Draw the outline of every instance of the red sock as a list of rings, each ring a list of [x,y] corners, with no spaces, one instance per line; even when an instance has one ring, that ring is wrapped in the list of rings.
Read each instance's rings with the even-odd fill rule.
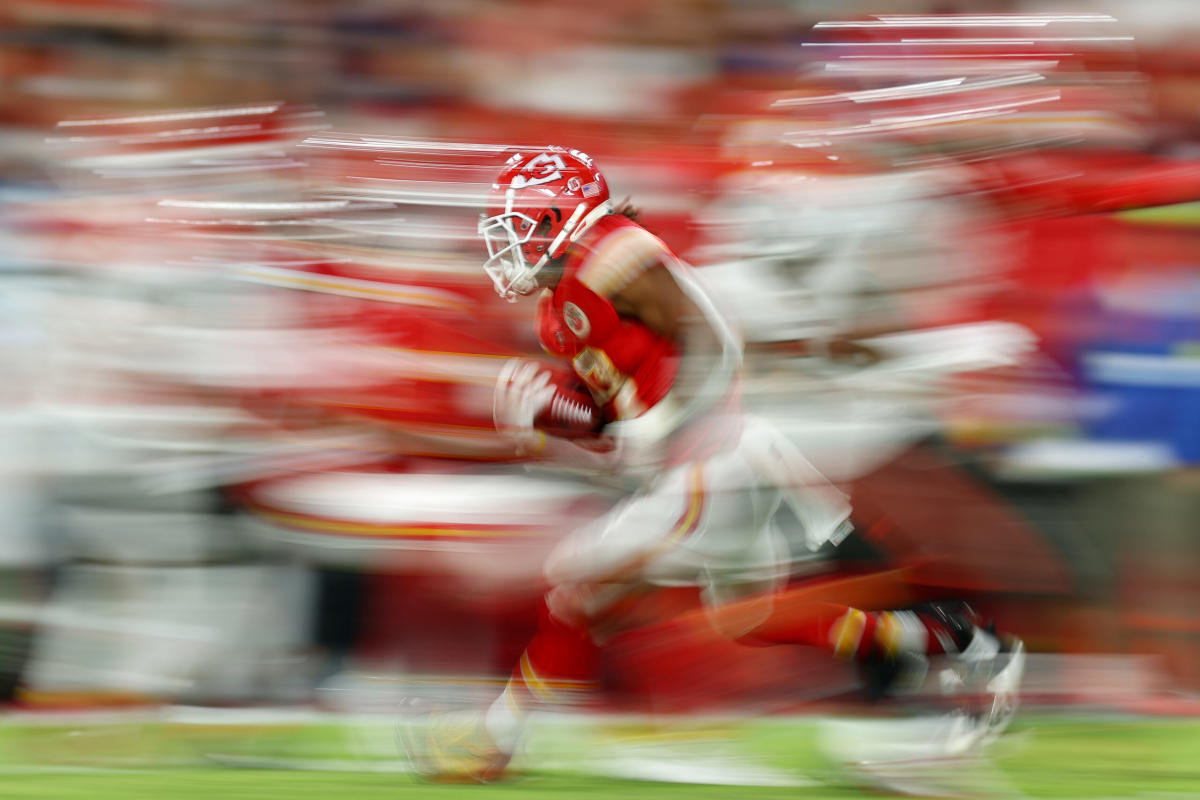
[[[933,654],[958,652],[965,644],[957,634],[935,616],[915,610],[885,611],[865,611],[840,604],[814,603],[814,612],[798,617],[775,614],[743,639],[744,643],[764,645],[779,644],[799,644],[830,649],[838,656],[859,659],[905,651]]]
[[[543,603],[540,614],[538,631],[528,645],[514,669],[509,686],[514,692],[514,700],[524,707],[542,703],[577,703],[581,697],[594,688],[599,651],[585,627],[566,623],[550,613]]]

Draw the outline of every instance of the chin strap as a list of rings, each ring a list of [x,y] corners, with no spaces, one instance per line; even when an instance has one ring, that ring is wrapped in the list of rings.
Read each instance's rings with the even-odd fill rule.
[[[610,201],[606,201],[589,212],[584,216],[585,205],[579,204],[569,219],[565,222],[562,229],[547,249],[546,253],[536,266],[535,271],[541,267],[554,254],[558,252],[558,248],[566,242],[575,241],[599,219],[611,213],[613,209]]]

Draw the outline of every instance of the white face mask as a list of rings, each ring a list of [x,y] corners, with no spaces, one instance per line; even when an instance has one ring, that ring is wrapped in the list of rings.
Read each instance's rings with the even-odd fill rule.
[[[482,219],[477,227],[488,248],[489,257],[484,264],[484,270],[492,279],[497,292],[504,299],[514,302],[517,296],[531,293],[538,288],[536,276],[553,255],[561,255],[568,243],[576,240],[600,218],[611,212],[611,204],[605,201],[589,211],[586,204],[578,202],[573,213],[561,225],[556,236],[547,246],[536,263],[530,264],[526,259],[522,248],[530,242],[536,231],[537,223],[532,217],[517,211],[510,211]]]
[[[499,296],[511,302],[518,296],[528,294],[537,288],[536,275],[547,259],[545,255],[535,264],[531,265],[525,259],[521,248],[532,239],[536,223],[528,216],[516,211],[481,219],[478,230],[488,249],[489,257],[484,264],[484,270],[491,278]],[[523,223],[527,232],[523,236],[518,233],[516,222]]]

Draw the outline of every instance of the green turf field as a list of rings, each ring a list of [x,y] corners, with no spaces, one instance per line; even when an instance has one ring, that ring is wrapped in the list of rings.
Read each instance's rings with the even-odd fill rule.
[[[54,722],[25,718],[0,718],[0,799],[11,800],[43,799],[218,798],[225,800],[334,798],[432,798],[538,796],[553,798],[677,798],[796,797],[813,799],[881,796],[853,784],[816,746],[821,720],[799,717],[761,720],[651,724],[643,720],[542,726],[531,738],[521,773],[509,782],[487,786],[422,785],[407,774],[392,745],[390,722],[366,718],[228,725],[214,719],[202,723],[146,718]],[[1108,717],[1025,715],[984,761],[957,768],[953,786],[979,795],[1060,798],[1200,798],[1200,721],[1127,719]],[[645,771],[647,765],[700,779],[709,774],[725,776],[725,785],[686,784],[615,777]],[[742,782],[785,785],[727,785]]]

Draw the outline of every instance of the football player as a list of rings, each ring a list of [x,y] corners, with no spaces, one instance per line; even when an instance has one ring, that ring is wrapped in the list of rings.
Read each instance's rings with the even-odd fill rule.
[[[405,741],[416,770],[430,777],[490,780],[502,775],[530,711],[544,704],[570,703],[588,691],[608,613],[618,601],[650,585],[697,585],[708,610],[754,596],[746,615],[710,615],[721,633],[749,644],[794,643],[824,647],[847,657],[878,660],[902,653],[962,653],[979,660],[995,656],[999,644],[961,608],[941,606],[880,613],[831,604],[801,621],[772,613],[771,595],[786,582],[790,552],[771,519],[786,501],[804,525],[807,544],[814,549],[847,533],[849,509],[844,497],[773,428],[739,411],[737,384],[742,344],[690,270],[663,242],[636,222],[633,208],[613,205],[605,179],[587,154],[560,146],[513,154],[492,187],[491,206],[478,227],[490,253],[484,267],[500,296],[510,300],[537,293],[537,331],[547,353],[566,361],[594,399],[604,426],[595,437],[552,436],[537,424],[558,391],[553,375],[533,361],[514,361],[505,368],[494,395],[494,422],[527,452],[567,466],[605,471],[629,481],[630,496],[605,517],[566,536],[543,566],[548,588],[538,631],[514,669],[505,690],[484,714],[443,715],[421,740]]]

